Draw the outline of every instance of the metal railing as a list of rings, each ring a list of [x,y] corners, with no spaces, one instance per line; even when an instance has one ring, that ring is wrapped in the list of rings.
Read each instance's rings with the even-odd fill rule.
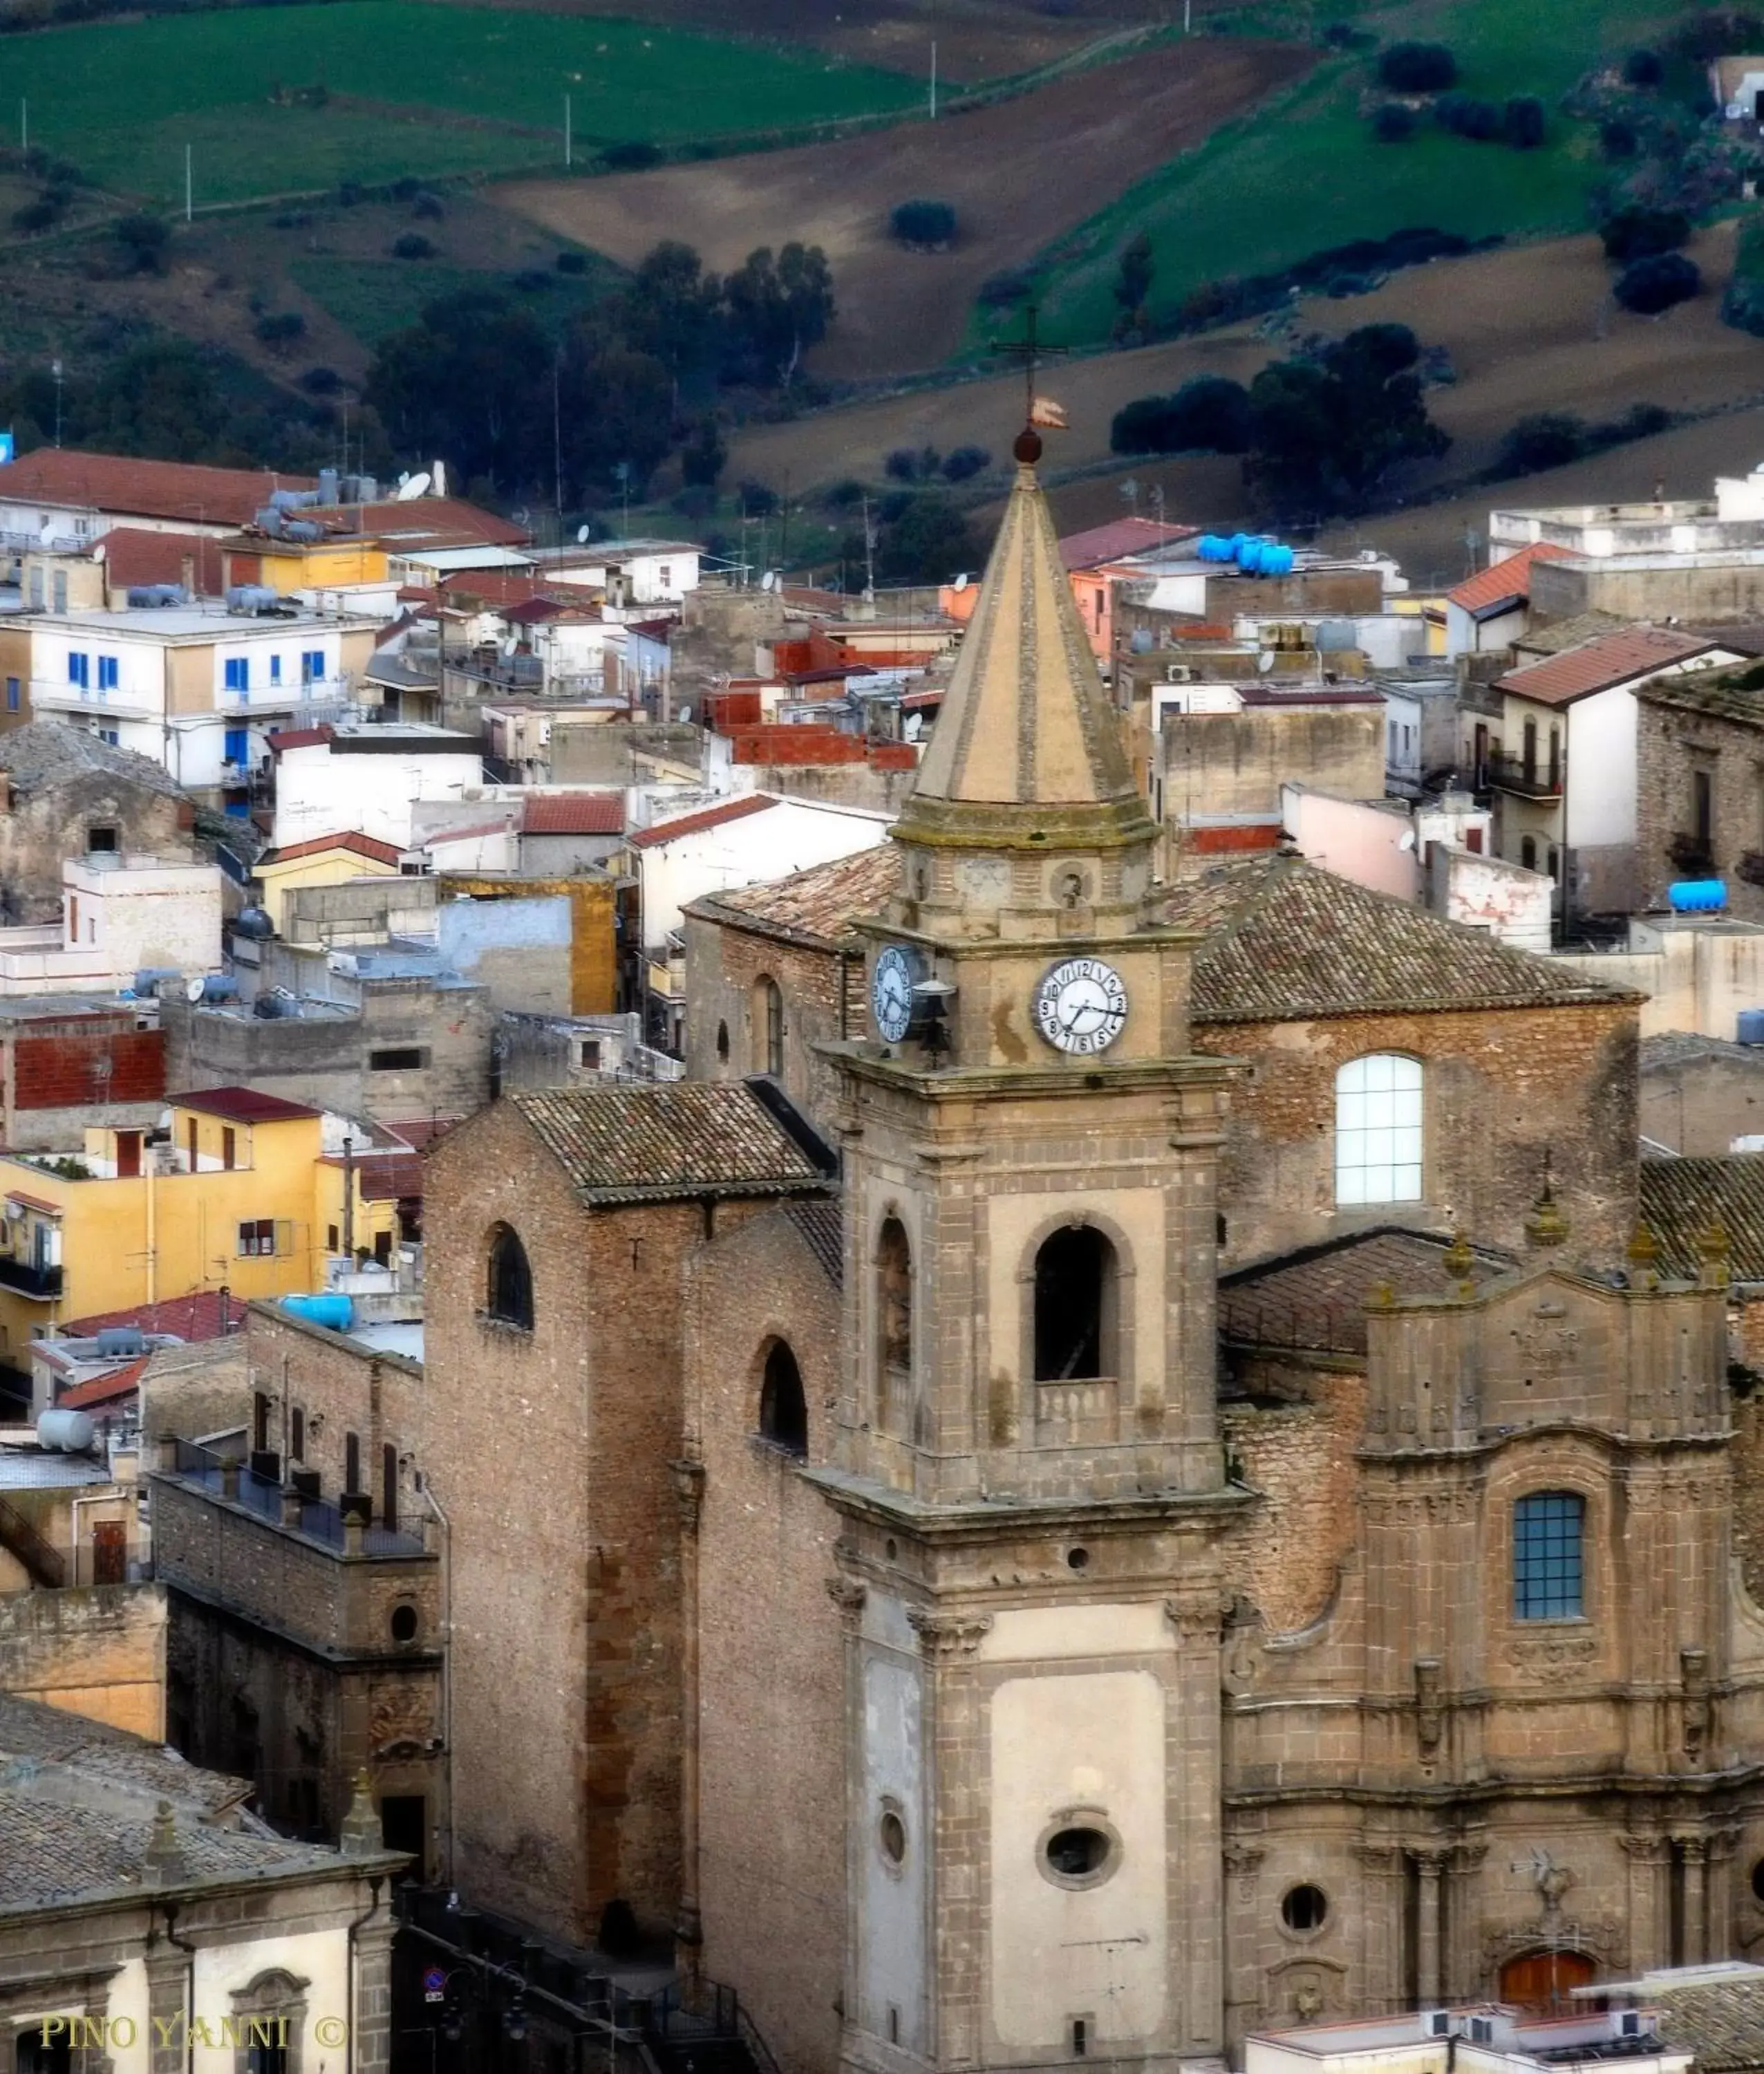
[[[297,1515],[290,1501],[296,1494],[275,1479],[260,1475],[245,1464],[229,1461],[193,1443],[179,1439],[176,1443],[171,1475],[225,1502],[236,1504],[271,1525],[285,1529],[341,1555],[349,1551],[349,1532],[345,1510],[334,1502],[300,1496]],[[368,1520],[361,1524],[361,1552],[363,1556],[407,1560],[428,1553],[423,1537]]]
[[[1542,763],[1503,752],[1491,752],[1485,761],[1488,781],[1493,787],[1527,797],[1554,798],[1562,795],[1564,771],[1560,764]]]
[[[62,1266],[39,1266],[6,1255],[0,1255],[0,1285],[27,1295],[46,1299],[58,1298],[63,1294],[64,1270]]]

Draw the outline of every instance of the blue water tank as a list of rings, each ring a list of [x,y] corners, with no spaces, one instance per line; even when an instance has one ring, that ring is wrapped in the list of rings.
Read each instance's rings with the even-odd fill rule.
[[[1292,573],[1295,561],[1295,550],[1289,546],[1269,542],[1263,548],[1261,560],[1261,574],[1270,576],[1284,576]]]
[[[1255,575],[1261,572],[1263,553],[1266,543],[1258,539],[1246,538],[1241,540],[1236,551],[1236,560],[1238,569],[1245,575]]]
[[[205,1004],[236,1000],[238,994],[238,985],[236,977],[227,974],[209,974],[204,977],[200,1000]]]
[[[1737,1041],[1741,1044],[1764,1045],[1764,1008],[1739,1011],[1737,1019]]]
[[[1204,562],[1213,564],[1226,562],[1232,559],[1234,552],[1229,539],[1215,534],[1204,534],[1199,539],[1196,548],[1197,558]]]
[[[1668,888],[1668,902],[1673,911],[1679,913],[1712,912],[1725,907],[1725,882],[1716,878],[1673,882]]]
[[[280,1299],[283,1309],[291,1315],[335,1332],[348,1332],[353,1320],[353,1304],[349,1297],[341,1294],[320,1293],[287,1295]]]

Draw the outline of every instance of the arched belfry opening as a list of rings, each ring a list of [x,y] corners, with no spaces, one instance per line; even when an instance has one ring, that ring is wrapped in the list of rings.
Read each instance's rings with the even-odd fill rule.
[[[1057,1230],[1043,1242],[1035,1258],[1034,1285],[1034,1379],[1040,1382],[1109,1378],[1117,1372],[1117,1260],[1115,1248],[1107,1236],[1092,1225],[1080,1224]]]
[[[762,1370],[758,1423],[761,1436],[776,1447],[798,1457],[807,1454],[808,1422],[805,1392],[797,1361],[787,1342],[776,1339],[767,1349]]]

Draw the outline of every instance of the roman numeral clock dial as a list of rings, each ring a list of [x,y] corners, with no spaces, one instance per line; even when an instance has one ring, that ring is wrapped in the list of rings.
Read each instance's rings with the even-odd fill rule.
[[[1051,969],[1038,983],[1031,1002],[1035,1023],[1043,1039],[1060,1050],[1078,1056],[1101,1053],[1117,1039],[1126,1023],[1128,1006],[1126,986],[1116,969],[1100,959],[1081,956],[1069,959]]]

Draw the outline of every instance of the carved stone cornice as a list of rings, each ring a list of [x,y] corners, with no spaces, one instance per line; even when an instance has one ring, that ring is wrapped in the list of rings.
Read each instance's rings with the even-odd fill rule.
[[[994,1624],[992,1615],[948,1613],[933,1608],[909,1607],[907,1611],[907,1623],[919,1636],[922,1654],[930,1661],[948,1661],[972,1657]]]
[[[1254,1900],[1256,1886],[1255,1874],[1267,1853],[1262,1845],[1239,1839],[1226,1839],[1221,1847],[1221,1855],[1228,1878],[1237,1878],[1238,1898],[1246,1903]]]
[[[1357,1837],[1352,1841],[1351,1848],[1354,1854],[1370,1871],[1390,1871],[1397,1869],[1401,1856],[1401,1848],[1394,1840],[1379,1837]]]
[[[1670,1857],[1670,1841],[1664,1836],[1625,1833],[1619,1833],[1615,1840],[1621,1849],[1632,1858],[1645,1863],[1664,1863]]]
[[[1191,1645],[1208,1641],[1216,1646],[1220,1642],[1225,1610],[1217,1593],[1194,1593],[1165,1599],[1163,1613],[1182,1642]]]
[[[861,1581],[838,1572],[825,1580],[825,1587],[840,1615],[843,1626],[849,1631],[855,1631],[867,1600],[867,1589]]]

